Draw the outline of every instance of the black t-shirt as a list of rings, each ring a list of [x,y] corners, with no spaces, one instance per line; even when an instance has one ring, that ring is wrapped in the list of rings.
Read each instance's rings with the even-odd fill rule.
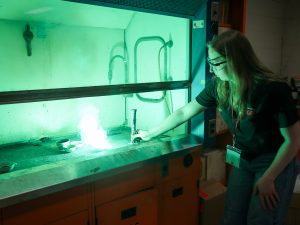
[[[286,83],[277,81],[262,81],[253,88],[247,104],[247,115],[240,120],[236,131],[235,144],[236,147],[242,150],[242,157],[246,159],[251,159],[261,154],[268,153],[276,153],[283,142],[283,138],[280,132],[280,128],[288,127],[298,121],[299,119],[298,113],[294,102],[292,98],[290,88]],[[203,106],[208,107],[217,107],[217,100],[216,81],[214,78],[196,98],[197,102]],[[232,119],[232,111],[231,107],[224,107],[219,110],[222,117],[227,124],[232,134],[233,133],[236,119]]]

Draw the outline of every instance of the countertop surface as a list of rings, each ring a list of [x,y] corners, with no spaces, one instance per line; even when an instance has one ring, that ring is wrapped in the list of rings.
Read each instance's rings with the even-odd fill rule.
[[[117,137],[118,141],[114,141],[115,145],[111,150],[103,150],[81,147],[74,151],[69,153],[65,153],[58,150],[56,145],[50,141],[38,145],[30,143],[13,146],[6,146],[0,150],[0,159],[9,162],[17,163],[15,169],[7,173],[0,174],[0,208],[15,204],[32,199],[91,182],[120,173],[120,171],[125,172],[158,162],[163,159],[174,157],[192,152],[201,147],[201,143],[200,139],[192,135],[186,136],[166,137],[136,144],[132,144],[128,143],[128,137],[124,138]]]

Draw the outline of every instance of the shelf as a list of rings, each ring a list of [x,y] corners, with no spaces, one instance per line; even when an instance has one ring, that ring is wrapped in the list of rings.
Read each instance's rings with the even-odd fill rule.
[[[245,32],[246,9],[246,0],[220,0],[220,11],[221,17],[219,22],[219,26],[233,29],[238,30],[242,32]]]
[[[154,91],[173,90],[178,89],[189,88],[191,85],[189,81],[175,81],[171,82],[166,82],[144,83],[137,84],[115,85],[84,87],[65,88],[51,89],[30,90],[14,91],[4,92],[0,92],[0,104],[9,104],[31,102],[45,101],[67,99],[87,97],[91,97],[112,95],[125,94],[140,93]]]

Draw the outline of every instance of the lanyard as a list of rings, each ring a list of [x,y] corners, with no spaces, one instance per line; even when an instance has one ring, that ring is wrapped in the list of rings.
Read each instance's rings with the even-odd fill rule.
[[[235,147],[235,139],[238,126],[239,122],[239,118],[237,118],[236,121],[234,121],[235,119],[234,120],[233,103],[232,106],[231,105],[232,120],[232,126],[234,130],[233,131],[232,137],[233,136],[232,140],[233,144],[233,147]],[[232,100],[232,104],[233,102],[233,98]]]

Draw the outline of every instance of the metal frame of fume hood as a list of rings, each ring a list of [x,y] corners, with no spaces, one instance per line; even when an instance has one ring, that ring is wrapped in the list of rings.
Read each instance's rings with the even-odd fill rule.
[[[148,92],[157,91],[168,90],[185,89],[191,87],[191,82],[187,80],[185,81],[159,82],[151,83],[130,84],[98,86],[81,87],[65,88],[50,89],[28,90],[14,91],[0,92],[0,105],[7,104],[22,103],[31,102],[46,101],[67,99],[89,97],[103,96],[114,95],[127,94]]]
[[[150,13],[163,15],[170,16],[185,18],[190,19],[197,19],[198,13],[198,9],[202,6],[200,5],[206,4],[206,0],[179,0],[175,1],[165,0],[147,0],[148,4],[144,5],[143,1],[129,0],[107,1],[108,0],[62,0],[70,2],[91,5],[95,5],[105,7],[115,8],[136,11]],[[188,9],[191,10],[191,9],[194,11],[189,11],[185,10],[188,4],[193,5]],[[164,8],[163,5],[168,5],[173,7]],[[180,8],[175,8],[180,6]],[[181,4],[184,3],[184,5]]]

